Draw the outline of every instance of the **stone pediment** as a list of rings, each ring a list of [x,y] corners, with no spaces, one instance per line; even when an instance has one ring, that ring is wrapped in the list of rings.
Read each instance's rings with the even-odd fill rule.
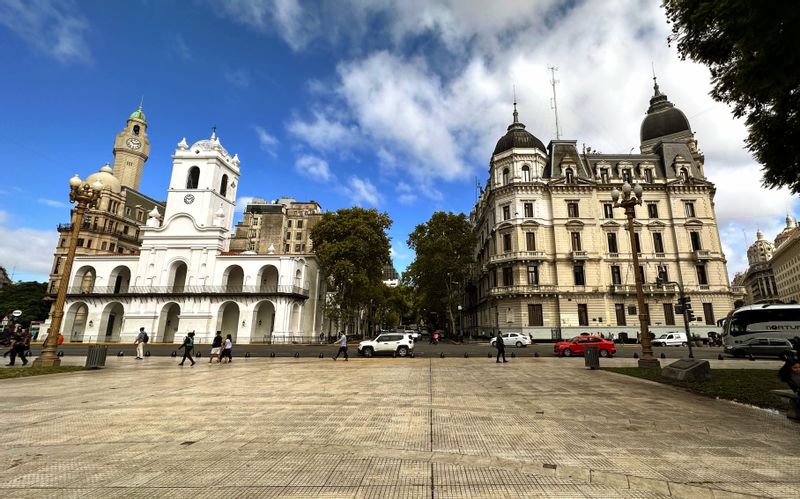
[[[692,226],[701,227],[703,226],[703,222],[696,218],[690,218],[692,219],[687,219],[687,220],[684,225],[687,226]]]
[[[539,227],[540,225],[537,221],[533,220],[526,220],[520,224],[522,225],[520,226],[527,227]]]
[[[662,229],[666,228],[666,224],[658,220],[656,220],[648,223],[647,225],[649,228],[653,228]]]
[[[507,221],[504,221],[495,227],[495,230],[500,231],[513,229],[513,224]]]
[[[565,225],[568,228],[577,229],[581,229],[583,228],[585,224],[581,221],[579,220],[574,219],[567,221]]]
[[[605,229],[612,230],[618,230],[622,225],[612,220],[609,220],[601,224],[601,227]]]

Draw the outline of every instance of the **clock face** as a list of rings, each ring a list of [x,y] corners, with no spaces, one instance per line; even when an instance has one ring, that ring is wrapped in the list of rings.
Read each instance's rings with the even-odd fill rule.
[[[139,149],[142,145],[140,140],[135,138],[128,138],[126,142],[127,146],[131,148],[132,149]]]
[[[192,204],[195,199],[195,197],[191,194],[187,194],[184,198],[184,202],[187,204]]]

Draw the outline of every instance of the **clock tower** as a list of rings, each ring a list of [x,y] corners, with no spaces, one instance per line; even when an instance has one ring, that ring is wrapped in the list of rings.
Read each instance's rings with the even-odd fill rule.
[[[144,164],[149,157],[150,147],[149,139],[147,135],[147,123],[141,105],[129,116],[126,126],[116,137],[113,150],[114,157],[113,174],[120,181],[121,185],[138,191]]]

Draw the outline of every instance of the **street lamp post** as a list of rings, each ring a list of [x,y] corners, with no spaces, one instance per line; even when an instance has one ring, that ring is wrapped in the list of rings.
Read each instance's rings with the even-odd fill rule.
[[[457,308],[459,312],[459,334],[461,338],[462,342],[463,340],[463,309],[462,305],[458,305]]]
[[[648,318],[644,311],[645,306],[641,275],[639,269],[639,263],[638,254],[635,242],[634,225],[635,206],[642,204],[643,189],[639,183],[632,187],[627,181],[623,184],[621,193],[615,187],[611,193],[614,207],[624,208],[627,220],[634,270],[635,283],[637,295],[640,329],[640,339],[642,347],[642,355],[638,362],[639,367],[660,367],[660,363],[653,355],[649,330]]]
[[[686,297],[683,286],[679,283],[675,281],[668,281],[661,275],[659,275],[656,282],[657,286],[664,286],[668,284],[677,286],[679,291],[679,301],[682,305],[682,313],[684,320],[684,327],[687,340],[689,358],[694,358],[693,352],[692,339],[689,326],[690,319],[687,310]]]
[[[77,174],[69,180],[70,190],[70,201],[75,204],[75,209],[72,215],[69,245],[66,260],[63,266],[50,326],[40,356],[32,362],[34,367],[47,367],[60,365],[60,359],[57,355],[57,337],[60,330],[64,313],[64,306],[69,285],[71,270],[77,247],[77,239],[83,220],[84,214],[88,208],[94,204],[103,188],[103,184],[98,180],[91,185],[81,180]]]

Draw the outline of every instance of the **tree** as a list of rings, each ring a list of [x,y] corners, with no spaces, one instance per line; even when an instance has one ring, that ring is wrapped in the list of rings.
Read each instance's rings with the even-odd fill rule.
[[[383,266],[389,262],[390,243],[386,232],[393,224],[387,213],[380,213],[376,210],[354,207],[326,213],[311,231],[311,237],[314,242],[314,250],[320,261],[321,271],[328,281],[333,292],[333,299],[327,308],[330,313],[334,308],[339,312],[330,314],[346,323],[355,326],[356,320],[362,317],[365,309],[370,308],[371,297],[376,287],[382,284]],[[370,321],[375,310],[367,310]]]
[[[49,303],[44,302],[47,287],[46,283],[34,282],[20,282],[3,287],[0,293],[0,317],[8,316],[15,310],[20,310],[23,314],[15,320],[27,327],[29,327],[30,322],[36,320],[45,320],[49,312]]]
[[[438,317],[434,322],[445,319],[449,322],[451,331],[455,332],[455,312],[474,263],[475,237],[472,227],[465,214],[461,213],[457,215],[450,212],[435,212],[426,223],[418,225],[409,236],[407,243],[416,253],[415,259],[409,266],[406,274],[417,289],[422,307],[431,315]]]
[[[711,94],[716,100],[732,105],[735,117],[745,117],[749,135],[746,141],[747,148],[762,165],[764,186],[771,188],[786,186],[795,194],[800,193],[800,49],[800,30],[796,29],[800,21],[800,9],[794,1],[754,2],[747,0],[663,0],[668,20],[673,24],[670,42],[677,42],[678,51],[683,59],[689,58],[709,66],[713,87]]]

